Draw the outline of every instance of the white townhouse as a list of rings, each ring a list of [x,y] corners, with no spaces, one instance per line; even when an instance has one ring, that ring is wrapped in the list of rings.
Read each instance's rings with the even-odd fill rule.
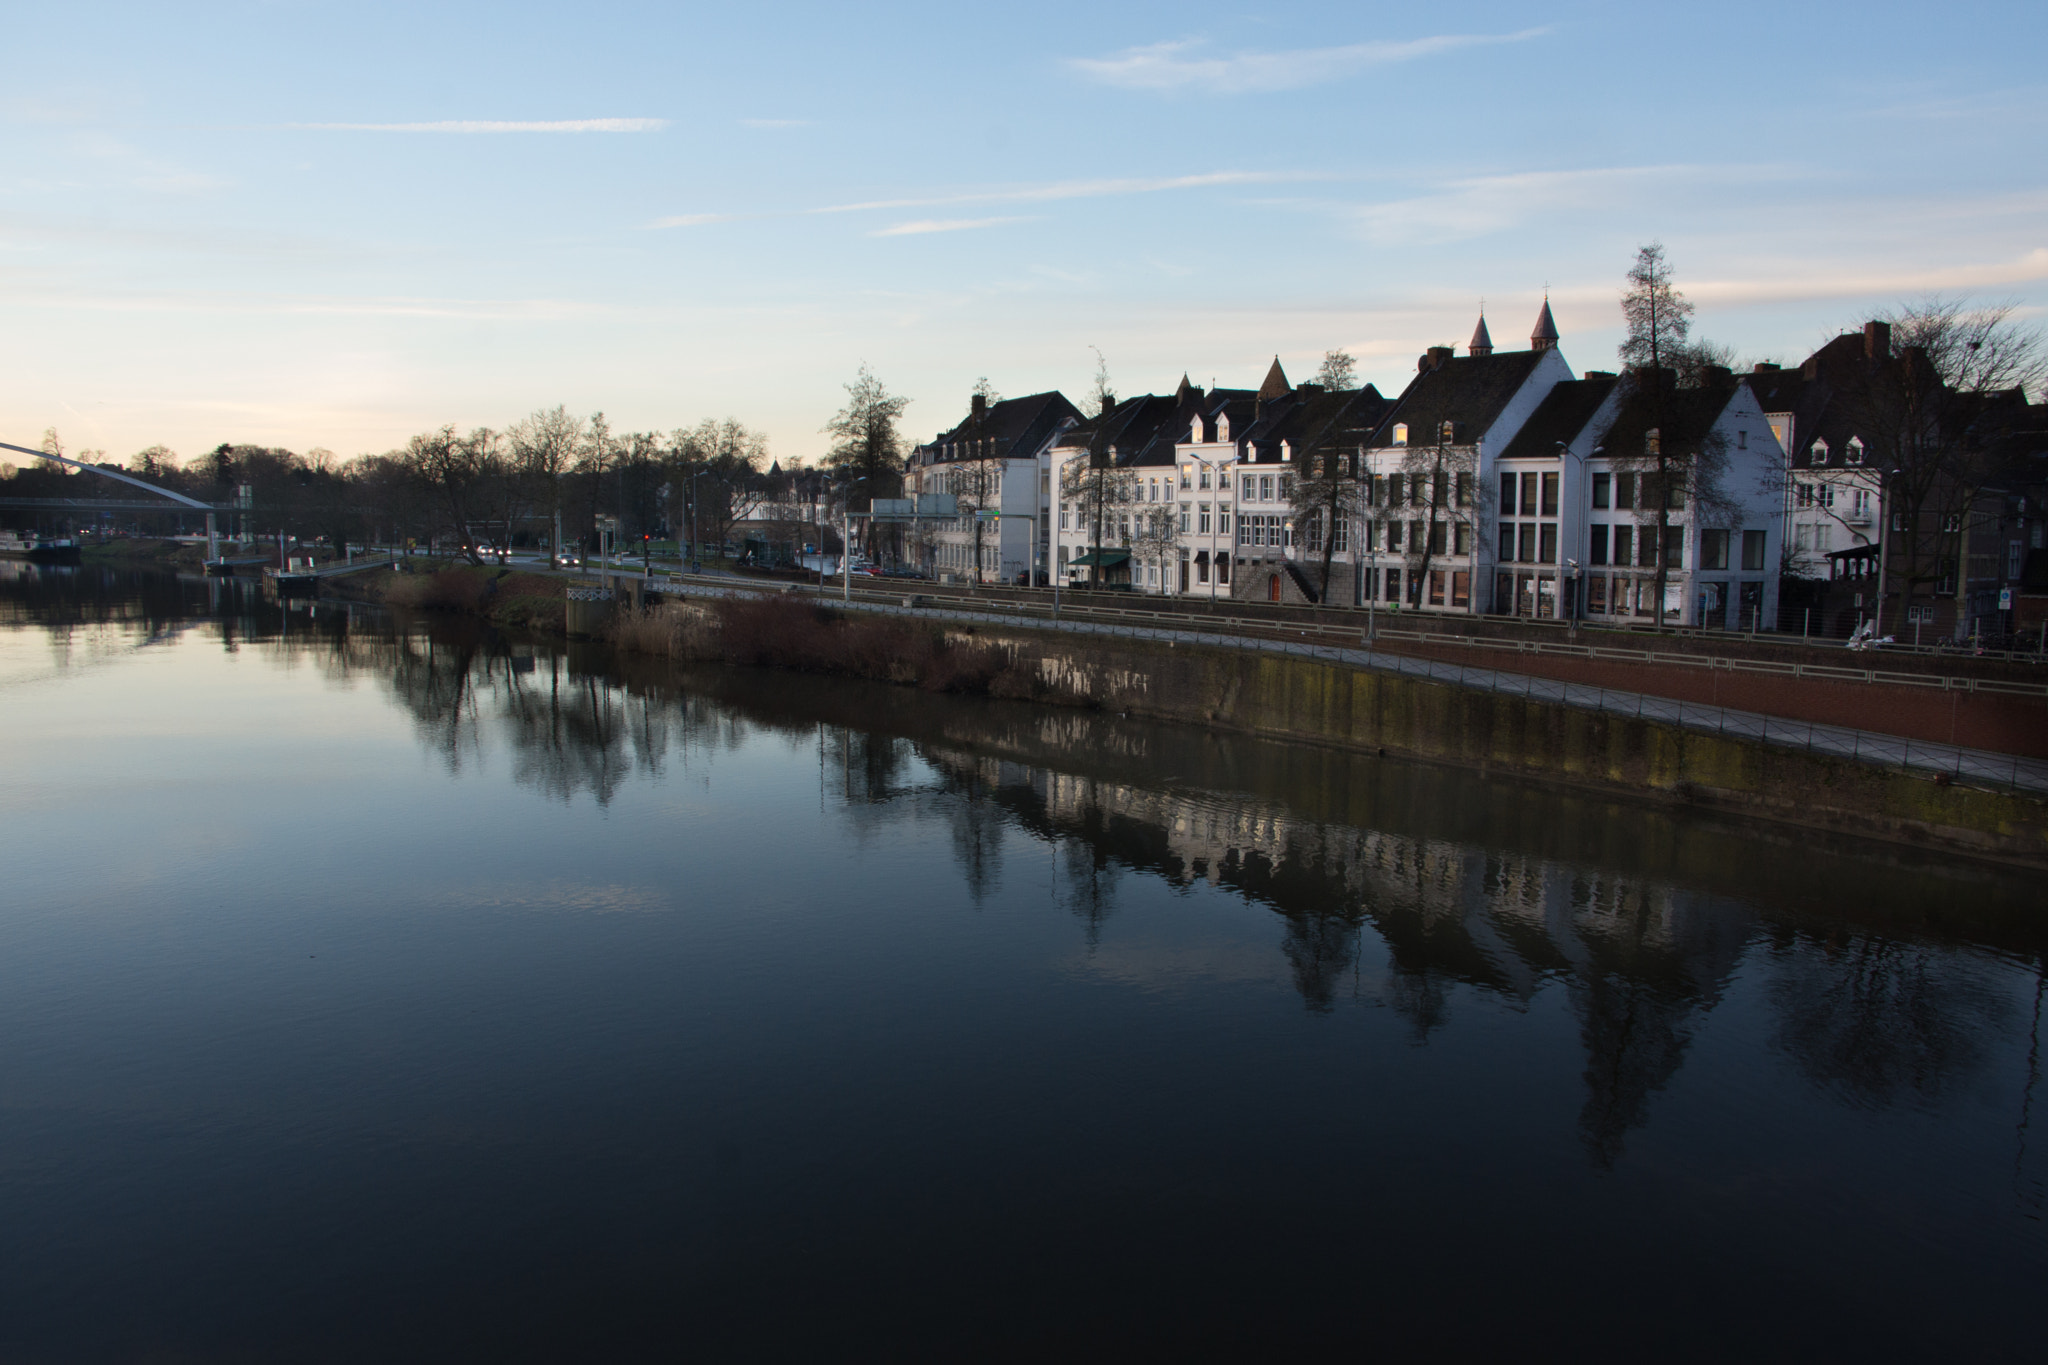
[[[957,497],[961,516],[946,521],[917,523],[910,532],[910,558],[923,571],[962,581],[1008,583],[1034,571],[1042,575],[1050,561],[1052,506],[1052,451],[1059,440],[1080,421],[1080,413],[1056,390],[990,404],[980,392],[973,395],[967,417],[952,429],[915,448],[904,480],[908,494],[951,494]]]

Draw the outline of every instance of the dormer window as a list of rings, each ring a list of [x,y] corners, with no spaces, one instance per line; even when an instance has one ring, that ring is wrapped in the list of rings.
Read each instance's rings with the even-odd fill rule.
[[[1283,440],[1279,444],[1280,460],[1284,463],[1292,461],[1293,457],[1292,445],[1289,441]]]
[[[1864,444],[1859,437],[1852,436],[1846,446],[1844,460],[1846,465],[1859,466],[1863,463],[1864,449]]]
[[[1396,447],[1406,447],[1409,442],[1409,426],[1404,423],[1396,423],[1393,429],[1392,444]]]
[[[1829,447],[1823,439],[1816,439],[1811,448],[1811,463],[1816,466],[1823,466],[1828,463]]]
[[[1201,418],[1197,417],[1192,422],[1188,441],[1192,444],[1199,444],[1203,442]]]
[[[1452,444],[1455,440],[1455,426],[1454,422],[1447,420],[1441,423],[1440,432],[1440,441],[1444,444]]]
[[[1227,415],[1219,413],[1216,418],[1217,439],[1218,443],[1230,441],[1230,430]]]

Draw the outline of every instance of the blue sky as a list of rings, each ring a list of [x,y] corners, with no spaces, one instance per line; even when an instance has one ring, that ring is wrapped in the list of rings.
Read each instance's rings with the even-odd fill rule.
[[[440,423],[504,425],[540,405],[605,411],[615,430],[674,427],[728,414],[768,431],[775,455],[812,459],[858,365],[910,397],[913,435],[950,425],[981,374],[1007,394],[1087,388],[1099,346],[1119,393],[1169,388],[1180,378],[1254,385],[1272,354],[1303,378],[1331,346],[1352,349],[1366,379],[1397,390],[1425,345],[1465,342],[1482,298],[1498,344],[1521,345],[1547,283],[1575,367],[1612,366],[1620,280],[1638,243],[1661,238],[1707,334],[1749,357],[1793,359],[1869,310],[1935,289],[2048,306],[2048,5],[1508,4],[562,5],[325,3],[97,4],[7,6],[8,83],[0,98],[0,438],[32,445],[46,427],[118,457],[161,441],[189,459],[224,440],[373,452]]]

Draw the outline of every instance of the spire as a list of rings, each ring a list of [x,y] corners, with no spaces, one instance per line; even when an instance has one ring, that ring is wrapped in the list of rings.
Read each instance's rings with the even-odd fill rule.
[[[1194,391],[1193,387],[1189,378],[1185,372],[1176,391],[1176,398],[1185,401]]]
[[[1482,307],[1477,326],[1469,344],[1468,354],[1475,357],[1489,356],[1494,349],[1486,323]]]
[[[1268,373],[1257,392],[1257,397],[1261,400],[1269,400],[1286,395],[1292,391],[1276,354]]]
[[[1553,349],[1559,340],[1559,334],[1554,320],[1546,293],[1540,314],[1531,335],[1531,350],[1538,351]]]

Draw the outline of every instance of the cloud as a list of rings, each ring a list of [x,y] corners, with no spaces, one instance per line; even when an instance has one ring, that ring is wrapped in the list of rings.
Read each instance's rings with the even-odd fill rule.
[[[1098,83],[1132,90],[1171,91],[1191,87],[1214,93],[1248,93],[1295,89],[1339,79],[1370,68],[1402,63],[1470,47],[1524,42],[1549,33],[1547,28],[1533,28],[1514,33],[1491,35],[1441,35],[1402,41],[1384,41],[1270,53],[1251,52],[1215,57],[1193,55],[1204,46],[1202,40],[1182,40],[1131,48],[1110,58],[1068,58],[1068,66]]]
[[[1226,171],[1164,178],[1135,178],[1058,182],[1052,184],[951,194],[940,196],[871,201],[825,206],[807,211],[814,214],[854,212],[988,202],[1040,202],[1149,193],[1220,185],[1266,183],[1326,178],[1308,173]]]
[[[1666,199],[1684,186],[1752,185],[1785,179],[1795,174],[1782,166],[1675,164],[1514,173],[1447,180],[1423,194],[1357,208],[1354,216],[1368,237],[1382,241],[1424,241],[1476,237],[1509,229],[1531,217],[1561,211],[1587,212],[1646,203],[1652,186]]]
[[[306,123],[286,125],[295,130],[474,134],[538,133],[629,133],[658,131],[668,126],[670,120],[658,118],[599,118],[555,121],[506,121],[456,120],[410,123]]]
[[[650,229],[664,229],[696,226],[731,221],[740,215],[713,213],[698,213],[664,217],[646,225]]]
[[[1882,268],[1830,268],[1817,262],[1795,274],[1766,278],[1711,280],[1686,286],[1685,293],[1699,301],[1730,306],[1878,296],[1900,296],[1930,293],[1959,293],[2012,287],[2048,279],[2048,248],[2035,248],[2013,259],[1977,264],[1902,270]]]
[[[954,219],[944,220],[932,219],[909,221],[873,231],[867,235],[878,237],[918,235],[976,229],[1024,221],[1022,217],[1011,216],[974,219]]]

